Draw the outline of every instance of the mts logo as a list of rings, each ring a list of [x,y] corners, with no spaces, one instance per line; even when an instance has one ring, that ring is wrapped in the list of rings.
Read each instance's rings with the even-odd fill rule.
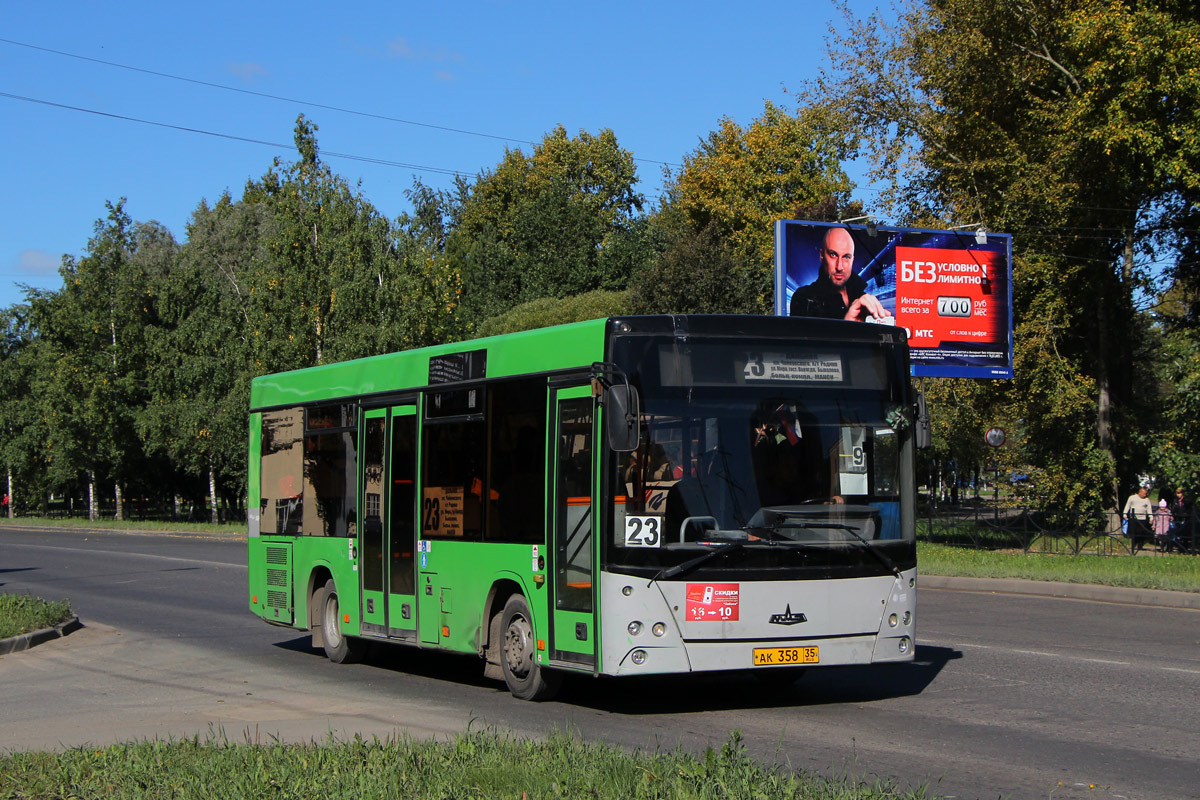
[[[933,329],[914,329],[913,338],[933,338]]]

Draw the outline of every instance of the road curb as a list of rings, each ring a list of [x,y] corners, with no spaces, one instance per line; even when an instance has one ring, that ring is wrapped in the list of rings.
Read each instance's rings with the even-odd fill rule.
[[[5,520],[0,520],[0,535],[7,530],[27,532],[56,534],[57,533],[73,533],[91,535],[111,534],[126,535],[152,535],[176,537],[205,538],[239,541],[246,541],[247,535],[246,530],[228,531],[188,531],[168,529],[141,529],[57,526],[44,526],[32,524],[11,523]]]
[[[25,650],[42,643],[65,636],[84,627],[77,616],[55,626],[0,640],[0,656]]]
[[[921,575],[918,584],[921,588],[987,593],[1050,597],[1112,603],[1196,610],[1200,610],[1200,593],[1106,586],[1090,584],[1077,584],[1030,580],[934,576]]]

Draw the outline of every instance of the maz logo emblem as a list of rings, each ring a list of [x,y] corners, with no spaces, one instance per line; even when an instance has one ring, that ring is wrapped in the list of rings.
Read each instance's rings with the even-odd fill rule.
[[[807,619],[804,613],[793,613],[790,609],[790,604],[788,604],[783,614],[773,614],[768,621],[772,624],[785,625],[792,625],[807,622]]]

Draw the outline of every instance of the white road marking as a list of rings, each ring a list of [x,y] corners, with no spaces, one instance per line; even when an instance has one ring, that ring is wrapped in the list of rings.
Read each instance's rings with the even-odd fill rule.
[[[928,640],[921,640],[921,644],[935,644],[939,646],[950,647],[969,648],[989,650],[1000,650],[1007,653],[1013,653],[1076,661],[1087,663],[1093,663],[1110,665],[1131,666],[1131,662],[1082,657],[1050,652],[1027,650],[976,644],[968,644],[960,642],[936,642]]]
[[[68,551],[92,554],[104,554],[158,560],[162,560],[194,564],[203,564],[221,567],[231,567],[241,569],[248,569],[248,565],[244,563],[212,561],[124,551],[117,551],[86,547],[72,547],[48,545],[16,544],[5,542],[6,546],[16,548]]]

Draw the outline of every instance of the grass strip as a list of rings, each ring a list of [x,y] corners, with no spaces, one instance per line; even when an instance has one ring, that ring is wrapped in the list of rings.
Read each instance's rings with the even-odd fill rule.
[[[509,798],[513,800],[540,800],[544,798],[595,798],[701,800],[736,798],[740,800],[884,800],[926,797],[924,789],[903,793],[890,784],[839,780],[763,766],[746,754],[737,731],[723,747],[697,757],[681,752],[628,754],[610,745],[584,742],[559,732],[542,741],[520,739],[492,731],[465,733],[448,742],[389,739],[330,740],[323,744],[231,743],[219,735],[180,741],[152,741],[115,745],[101,749],[77,748],[59,753],[15,753],[0,756],[0,798],[7,800],[48,800],[52,798],[136,797],[145,800],[188,800],[321,798],[325,800],[391,798]]]
[[[918,542],[918,568],[922,574],[955,577],[1009,578],[1193,592],[1200,592],[1200,558],[1188,555],[1114,556],[1080,555],[1038,555],[962,548]]]
[[[29,595],[0,594],[0,639],[7,638],[51,627],[69,619],[72,615],[70,603],[66,600],[51,602]]]

